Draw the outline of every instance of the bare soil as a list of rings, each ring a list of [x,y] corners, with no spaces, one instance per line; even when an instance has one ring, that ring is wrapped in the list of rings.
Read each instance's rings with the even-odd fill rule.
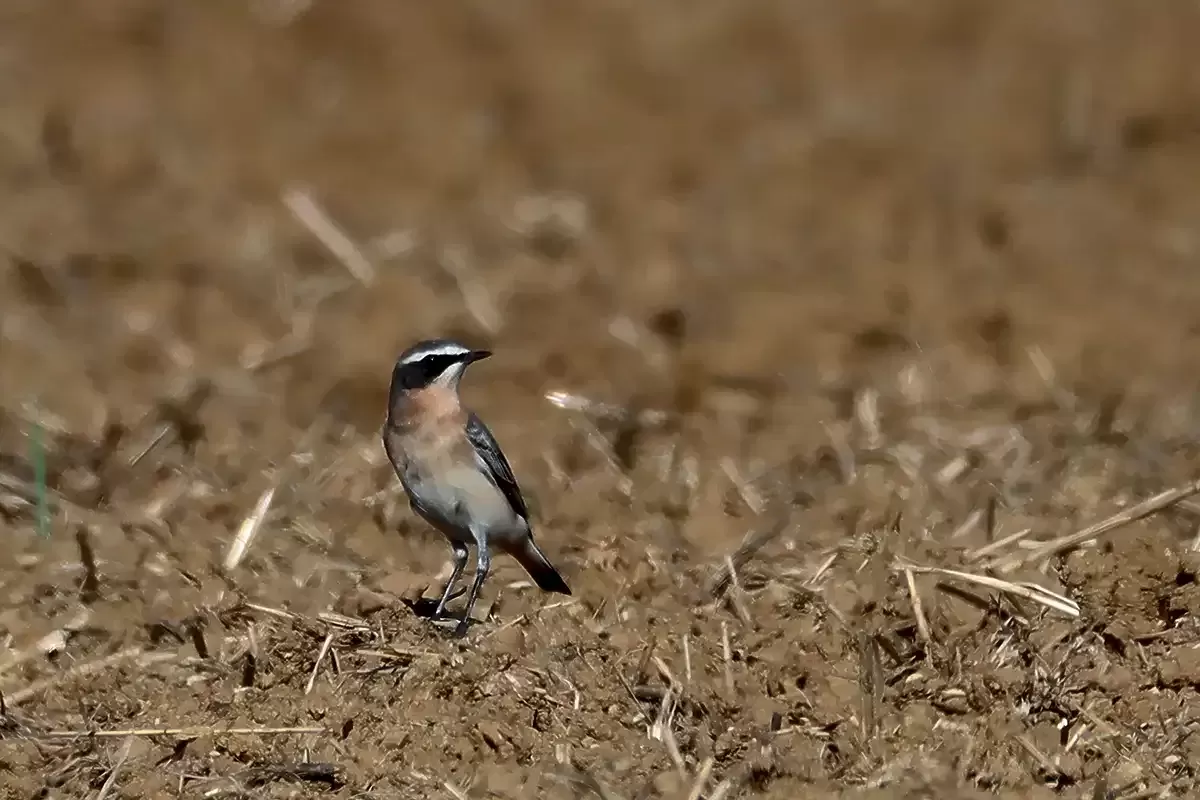
[[[0,523],[9,546],[0,564],[0,797],[677,798],[1194,797],[1200,780],[1200,557],[1194,548],[1200,505],[1179,492],[1139,519],[1051,552],[1036,549],[1198,477],[1200,186],[1200,8],[1184,2],[791,1],[203,2],[7,3],[0,11],[0,247]],[[456,641],[414,612],[448,573],[449,547],[410,513],[377,439],[391,362],[414,339],[454,335],[497,352],[463,383],[468,402],[492,425],[535,509],[538,539],[574,589],[571,598],[538,594],[513,561],[499,556],[470,636]],[[357,246],[367,267],[330,251],[288,206],[305,193]],[[238,565],[223,564],[247,518],[259,527]],[[552,390],[587,398],[585,411],[555,408]],[[1059,593],[1056,611],[1014,580]]]

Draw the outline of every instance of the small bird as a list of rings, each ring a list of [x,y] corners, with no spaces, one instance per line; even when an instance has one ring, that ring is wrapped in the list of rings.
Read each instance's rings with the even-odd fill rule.
[[[440,619],[451,596],[451,590],[465,568],[471,543],[477,547],[477,565],[475,577],[455,636],[465,635],[476,599],[490,569],[492,546],[515,557],[541,590],[571,595],[568,585],[533,539],[527,506],[509,464],[490,430],[475,414],[462,406],[457,387],[468,365],[493,355],[490,351],[472,349],[450,339],[422,340],[400,354],[393,369],[383,439],[384,449],[409,498],[412,509],[448,539],[454,555],[454,566],[432,618]]]

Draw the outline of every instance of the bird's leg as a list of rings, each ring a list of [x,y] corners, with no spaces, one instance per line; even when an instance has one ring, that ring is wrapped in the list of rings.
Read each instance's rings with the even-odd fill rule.
[[[454,560],[452,572],[446,584],[439,602],[431,617],[435,620],[442,617],[446,605],[453,597],[457,597],[461,592],[452,596],[451,592],[454,585],[460,577],[466,565],[468,558],[468,550],[465,544],[457,542],[451,542]]]
[[[455,636],[462,637],[467,633],[470,618],[476,601],[482,586],[490,570],[490,553],[487,542],[486,536],[477,535],[477,563],[476,572],[460,622],[455,631]]]

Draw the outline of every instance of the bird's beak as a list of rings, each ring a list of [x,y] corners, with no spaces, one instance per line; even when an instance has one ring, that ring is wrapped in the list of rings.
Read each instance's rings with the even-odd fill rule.
[[[491,356],[492,352],[488,350],[473,350],[468,357],[468,363],[471,363],[485,359]]]

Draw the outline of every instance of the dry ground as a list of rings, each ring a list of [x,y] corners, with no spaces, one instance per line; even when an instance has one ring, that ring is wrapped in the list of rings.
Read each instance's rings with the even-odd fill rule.
[[[561,2],[43,0],[0,8],[0,243],[6,251],[0,276],[0,521],[9,546],[0,577],[2,797],[682,798],[1185,797],[1200,784],[1199,505],[1169,494],[1149,516],[1069,547],[1037,548],[1197,477],[1200,222],[1199,11],[1193,3],[952,0]],[[410,515],[376,440],[391,359],[414,338],[457,334],[497,350],[464,384],[471,404],[491,422],[535,505],[540,540],[575,589],[568,602],[531,591],[516,565],[501,558],[485,595],[493,613],[462,642],[446,638],[409,608],[447,570],[447,546]],[[307,195],[356,243],[364,261],[331,253],[301,217]],[[1069,599],[1016,594],[904,564],[1033,583]],[[46,454],[48,529],[39,535],[37,431]],[[245,519],[260,525],[239,565],[222,565]],[[587,411],[558,410],[543,398],[556,389],[590,399]]]

